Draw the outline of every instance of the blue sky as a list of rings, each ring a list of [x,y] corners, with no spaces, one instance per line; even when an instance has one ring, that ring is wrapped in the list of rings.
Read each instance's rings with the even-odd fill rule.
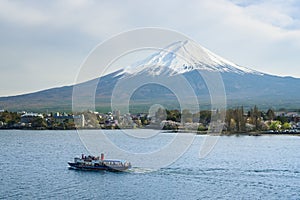
[[[300,3],[292,0],[271,0],[267,1],[229,0],[175,1],[142,1],[134,0],[129,2],[121,1],[88,1],[76,0],[62,1],[58,0],[48,1],[18,1],[0,0],[0,56],[1,76],[0,81],[1,85],[0,96],[16,95],[64,85],[70,85],[74,83],[81,64],[89,53],[96,45],[114,35],[131,29],[143,27],[161,27],[176,30],[192,38],[201,45],[221,56],[240,65],[274,75],[300,77]]]

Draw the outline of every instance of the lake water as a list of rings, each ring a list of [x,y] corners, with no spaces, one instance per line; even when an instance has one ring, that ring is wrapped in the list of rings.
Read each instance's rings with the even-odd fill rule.
[[[76,131],[34,131],[0,130],[0,199],[127,199],[300,199],[300,137],[294,136],[262,136],[258,137],[248,136],[224,136],[220,137],[215,147],[209,155],[201,160],[198,156],[200,147],[205,137],[197,136],[188,151],[172,165],[156,171],[151,172],[147,169],[136,167],[129,172],[124,173],[79,171],[68,169],[67,162],[82,153],[88,153],[81,141]],[[150,148],[158,144],[149,142],[137,148]],[[116,132],[110,131],[111,137],[120,137]],[[163,133],[165,138],[172,137],[172,134]]]

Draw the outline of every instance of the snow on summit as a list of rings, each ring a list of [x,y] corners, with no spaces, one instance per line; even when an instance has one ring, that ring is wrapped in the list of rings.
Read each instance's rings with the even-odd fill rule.
[[[178,41],[171,44],[146,58],[146,59],[140,61],[125,68],[122,73],[131,74],[143,73],[146,72],[153,75],[158,75],[162,73],[168,73],[172,75],[185,73],[194,70],[204,70],[220,72],[229,72],[241,74],[250,73],[250,74],[263,75],[263,74],[254,70],[244,67],[240,66],[221,57],[213,53],[207,49],[199,45],[194,42],[186,40],[187,41]]]

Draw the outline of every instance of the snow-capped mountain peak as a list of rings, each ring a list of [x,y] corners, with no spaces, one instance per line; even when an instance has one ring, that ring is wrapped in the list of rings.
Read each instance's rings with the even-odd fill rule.
[[[135,74],[143,72],[147,72],[153,75],[158,75],[162,73],[168,73],[172,75],[185,73],[194,70],[204,70],[222,72],[229,72],[241,74],[250,73],[250,74],[263,75],[263,74],[254,70],[244,67],[240,66],[221,57],[213,53],[207,49],[198,45],[194,42],[186,40],[187,41],[178,41],[173,43],[144,59],[127,67],[123,71],[123,73],[130,74]]]

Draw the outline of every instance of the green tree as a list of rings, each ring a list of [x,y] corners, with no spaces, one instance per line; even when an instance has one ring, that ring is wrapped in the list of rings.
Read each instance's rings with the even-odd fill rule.
[[[164,120],[167,119],[167,114],[165,109],[161,108],[159,108],[155,114],[156,121],[157,119],[159,122]]]
[[[272,130],[277,131],[281,129],[281,127],[282,123],[279,121],[272,121],[269,127],[271,131]]]
[[[255,126],[255,130],[261,130],[262,126],[261,128],[261,123],[262,113],[255,104],[254,108],[250,108],[252,109],[248,112],[248,116],[250,120],[250,123],[254,125]]]
[[[185,109],[182,111],[182,115],[181,115],[183,122],[188,122],[189,123],[193,122],[193,114],[187,109]]]
[[[254,124],[256,128],[256,130],[260,130],[261,126],[260,128],[261,114],[261,113],[258,109],[256,105],[255,106],[253,110],[254,114],[253,112],[254,120]]]
[[[291,129],[291,124],[287,122],[285,122],[282,126],[283,131],[284,130],[288,130]]]
[[[207,131],[208,130],[205,126],[201,125],[200,124],[197,130],[198,131]]]
[[[235,109],[234,112],[234,117],[236,124],[236,131],[241,132],[245,131],[246,128],[245,127],[244,111],[243,107],[239,108],[239,107]]]
[[[228,131],[233,132],[244,132],[246,129],[246,120],[244,116],[244,108],[242,107],[238,107],[234,109],[228,109],[226,113],[225,124],[226,122],[227,129]]]
[[[288,121],[287,117],[283,116],[278,116],[277,115],[276,120],[281,122],[283,124],[287,122],[288,122]]]
[[[229,132],[233,131],[235,127],[234,112],[232,109],[228,109],[226,113],[225,124],[226,122],[227,129]]]
[[[276,116],[274,111],[271,109],[269,109],[266,114],[267,114],[267,119],[270,120],[274,120]]]
[[[149,125],[150,123],[148,120],[147,116],[144,116],[140,118],[142,125]]]
[[[167,120],[175,121],[176,122],[180,122],[181,120],[181,114],[179,110],[166,110],[167,114]]]
[[[208,111],[203,110],[205,111],[200,111],[200,113],[199,122],[203,124],[206,124],[210,123],[212,114],[212,112],[207,110]]]
[[[37,117],[35,118],[31,121],[32,125],[32,127],[46,127],[47,126],[45,120],[43,118]]]
[[[20,114],[19,114],[15,112],[3,111],[5,112],[0,113],[0,121],[1,121],[7,124],[8,127],[10,127],[19,122],[20,122],[20,118],[21,118]]]

